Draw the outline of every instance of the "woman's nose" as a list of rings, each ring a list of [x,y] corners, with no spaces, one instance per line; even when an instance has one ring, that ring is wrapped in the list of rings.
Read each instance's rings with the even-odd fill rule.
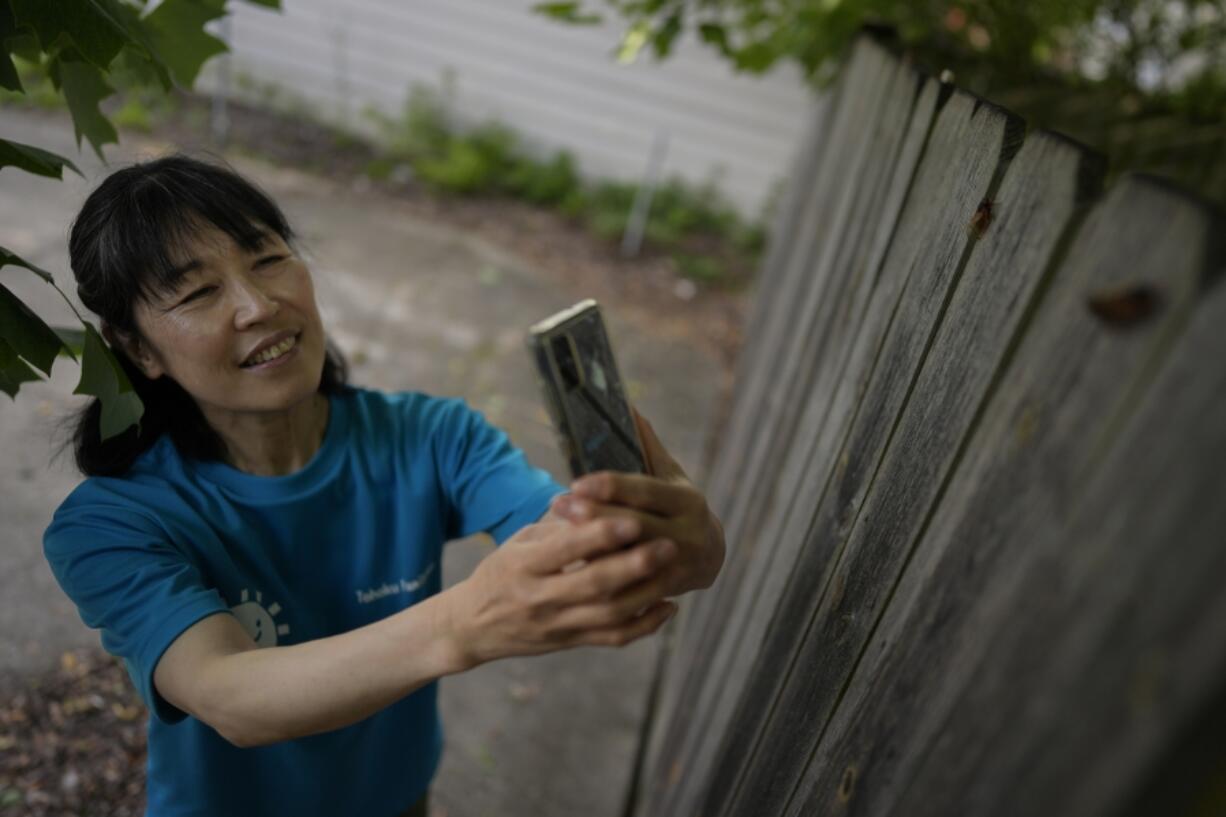
[[[267,292],[254,282],[248,279],[238,281],[235,288],[236,296],[235,322],[236,328],[244,328],[250,325],[265,321],[276,315],[279,310],[279,302],[273,293]]]

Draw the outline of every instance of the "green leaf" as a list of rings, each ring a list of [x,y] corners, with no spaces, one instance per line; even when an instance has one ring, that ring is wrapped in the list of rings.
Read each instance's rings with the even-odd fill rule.
[[[14,352],[45,373],[50,374],[52,365],[64,344],[56,333],[6,287],[0,284],[0,337]]]
[[[16,26],[28,26],[34,30],[45,52],[72,49],[99,69],[105,69],[129,38],[116,20],[113,12],[114,0],[9,0]]]
[[[74,359],[83,353],[86,334],[85,330],[81,328],[65,327],[51,327],[63,344],[61,353]]]
[[[35,273],[45,281],[50,284],[54,284],[52,275],[48,272],[30,263],[10,252],[4,248],[0,246],[0,269],[10,265],[23,267]]]
[[[144,410],[143,404],[137,395],[122,368],[95,328],[86,321],[80,380],[73,393],[96,396],[101,402],[100,436],[103,441],[122,433],[132,426],[138,424]]]
[[[41,62],[43,54],[36,35],[28,28],[19,28],[5,39],[5,46],[9,55],[13,57],[17,57],[31,64],[36,64]]]
[[[83,176],[80,171],[70,160],[36,147],[3,139],[0,139],[0,169],[11,165],[31,173],[61,180],[64,166]]]
[[[777,49],[768,42],[763,41],[750,44],[733,52],[735,64],[738,69],[754,73],[761,73],[770,67],[781,55]]]
[[[42,380],[40,376],[23,360],[16,353],[7,343],[0,339],[0,390],[8,394],[11,398],[15,398],[22,383]]]
[[[170,92],[174,87],[174,82],[163,55],[153,39],[138,10],[132,6],[115,0],[94,0],[98,2],[106,2],[113,20],[126,34],[129,41],[127,45],[120,53],[120,58],[123,62],[123,67],[130,68],[139,63],[144,63],[147,67],[138,74],[139,80],[149,82],[151,73],[165,90]],[[118,66],[112,63],[111,72]]]
[[[0,0],[0,43],[4,44],[4,49],[0,56],[0,87],[12,91],[24,93],[24,89],[21,83],[19,75],[11,58],[11,47],[8,41],[17,33],[17,27],[8,3]]]
[[[647,43],[651,34],[649,21],[639,20],[629,28],[615,52],[615,58],[619,63],[627,64],[634,63],[642,49]]]
[[[57,77],[72,116],[78,149],[83,135],[87,138],[100,159],[106,161],[101,148],[105,144],[118,142],[118,135],[114,127],[98,108],[101,100],[116,92],[107,84],[103,75],[96,67],[87,62],[74,60],[57,60],[52,67],[53,79]]]
[[[176,87],[168,67],[154,53],[156,49],[150,40],[148,45],[130,45],[124,48],[112,64],[109,74],[113,76],[123,76],[128,89],[146,88],[154,90],[159,86],[162,91],[169,92]]]
[[[726,56],[730,55],[731,53],[726,29],[722,25],[711,23],[704,23],[699,26],[698,30],[703,41],[717,48],[720,52]]]
[[[668,56],[676,38],[682,29],[682,14],[678,11],[669,16],[657,31],[652,35],[652,42],[657,59],[662,59]]]
[[[546,2],[535,4],[531,9],[532,11],[552,18],[561,22],[580,25],[590,25],[602,23],[602,19],[600,15],[592,13],[582,13],[582,2]]]
[[[204,31],[205,24],[224,15],[224,0],[166,0],[142,20],[151,41],[177,83],[186,88],[191,88],[204,62],[213,56],[228,50],[225,43]]]
[[[280,10],[281,8],[281,4],[280,0],[246,0],[249,4]]]

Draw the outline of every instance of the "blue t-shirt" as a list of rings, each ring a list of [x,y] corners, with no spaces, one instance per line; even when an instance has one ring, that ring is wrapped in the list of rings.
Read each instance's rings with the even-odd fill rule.
[[[153,688],[153,672],[162,653],[188,627],[213,613],[232,612],[260,647],[294,644],[343,633],[384,618],[440,591],[440,548],[446,540],[486,530],[499,543],[544,514],[552,497],[564,490],[544,471],[530,466],[505,435],[462,401],[411,393],[389,394],[354,388],[333,397],[324,441],[310,462],[294,474],[277,477],[250,476],[223,463],[183,459],[165,435],[120,478],[88,478],[61,504],[44,536],[44,551],[55,577],[89,627],[100,629],[103,648],[121,658],[149,709],[147,817],[302,817],[345,814],[386,817],[400,814],[426,792],[443,748],[435,681],[363,721],[338,730],[261,747],[237,748],[206,724],[167,703]]]

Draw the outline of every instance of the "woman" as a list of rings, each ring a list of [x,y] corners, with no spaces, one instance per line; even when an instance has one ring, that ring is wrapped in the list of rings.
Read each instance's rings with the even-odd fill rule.
[[[148,812],[149,817],[256,815],[422,815],[442,746],[435,680],[502,657],[543,653],[583,645],[622,645],[655,632],[676,608],[667,598],[712,584],[723,561],[721,526],[644,420],[638,420],[654,475],[593,474],[564,491],[462,401],[414,393],[388,394],[346,385],[343,362],[328,346],[310,281],[283,214],[267,196],[228,169],[176,155],[117,171],[88,197],[70,232],[70,257],[82,302],[100,317],[105,335],[147,407],[139,429],[100,443],[96,401],[81,413],[75,438],[77,462],[87,479],[62,503],[45,535],[44,550],[58,582],[111,653],[121,657],[149,710]],[[442,593],[438,566],[444,540],[486,530],[500,545],[468,578]]]

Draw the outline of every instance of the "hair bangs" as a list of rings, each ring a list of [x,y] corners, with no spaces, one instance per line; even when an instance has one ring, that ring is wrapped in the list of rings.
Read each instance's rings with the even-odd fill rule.
[[[188,271],[187,266],[202,235],[214,227],[251,253],[257,250],[274,234],[291,244],[294,235],[279,207],[261,190],[226,167],[173,156],[117,171],[94,193],[107,204],[92,211],[94,223],[73,225],[92,238],[88,260],[102,275],[97,279],[100,289],[96,298],[109,302],[94,310],[113,319],[120,329],[132,330],[132,308],[138,300],[150,302],[174,291]],[[94,294],[79,287],[79,293],[88,306]]]
[[[216,174],[201,174],[195,167],[169,167],[165,173],[147,177],[132,187],[131,201],[139,216],[121,223],[140,224],[142,214],[147,218],[148,230],[132,230],[131,241],[138,253],[128,257],[145,259],[145,267],[137,274],[140,296],[146,299],[173,291],[186,273],[194,247],[207,227],[217,228],[247,252],[255,252],[267,242],[272,232],[289,243],[293,237],[284,215],[268,197],[252,185],[226,171]]]

